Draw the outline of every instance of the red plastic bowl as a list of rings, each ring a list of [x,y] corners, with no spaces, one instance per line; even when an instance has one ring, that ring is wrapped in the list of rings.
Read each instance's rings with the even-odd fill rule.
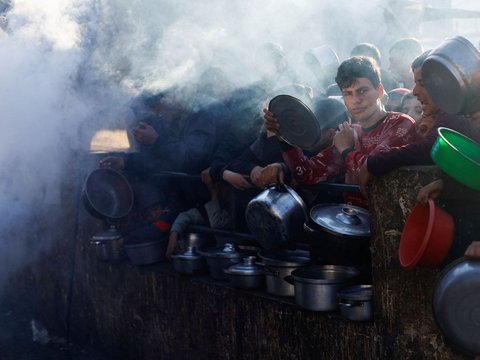
[[[433,200],[429,199],[428,206],[425,206],[419,203],[414,207],[404,226],[400,242],[399,251],[399,258],[401,266],[408,270],[415,266],[434,267],[440,265],[447,255],[451,247],[453,241],[455,228],[453,218],[447,212],[440,208],[435,206]]]

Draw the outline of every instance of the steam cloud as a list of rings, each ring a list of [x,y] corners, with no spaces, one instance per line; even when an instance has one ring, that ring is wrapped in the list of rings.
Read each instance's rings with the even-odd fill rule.
[[[137,1],[115,0],[19,0],[10,2],[0,1],[4,31],[0,33],[0,97],[1,101],[0,166],[1,215],[0,220],[0,286],[10,271],[32,259],[37,252],[31,250],[33,229],[28,226],[32,219],[57,226],[61,226],[60,194],[61,180],[66,170],[74,168],[71,155],[87,151],[91,135],[102,128],[125,128],[129,100],[143,90],[160,90],[174,84],[185,84],[193,81],[209,66],[221,67],[233,83],[240,87],[256,80],[255,48],[266,42],[274,42],[283,45],[290,64],[303,79],[313,76],[304,68],[303,55],[308,49],[326,44],[335,49],[341,59],[347,58],[351,48],[358,42],[371,42],[380,47],[387,63],[387,49],[397,38],[414,35],[436,43],[442,40],[425,33],[421,22],[421,2],[411,2],[410,10],[406,10],[403,1],[357,1],[347,0],[325,1],[303,0],[221,0],[199,1],[187,0]],[[48,248],[49,238],[37,238],[35,250]],[[449,23],[454,35],[465,35],[460,28]],[[478,31],[478,21],[473,21],[468,28]],[[49,213],[49,219],[37,219],[43,213]],[[437,35],[444,28],[437,26]]]

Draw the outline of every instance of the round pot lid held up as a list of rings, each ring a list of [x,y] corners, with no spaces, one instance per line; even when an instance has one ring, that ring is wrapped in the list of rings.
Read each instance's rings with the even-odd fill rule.
[[[319,139],[321,134],[321,129],[319,123],[314,114],[302,101],[289,95],[278,95],[271,100],[269,104],[269,109],[275,116],[279,122],[280,126],[279,131],[280,136],[288,143],[307,150],[312,148]]]
[[[433,294],[433,306],[434,318],[445,337],[454,345],[473,356],[480,354],[480,343],[479,339],[480,329],[480,261],[462,258],[453,262],[443,270],[435,286]]]
[[[259,266],[255,264],[255,256],[248,256],[243,259],[243,263],[236,264],[231,266],[224,271],[228,274],[237,275],[243,275],[247,276],[252,275],[260,275],[264,274],[263,269]]]
[[[310,212],[310,216],[312,221],[326,231],[332,234],[349,237],[370,237],[370,223],[369,212],[362,208],[347,204],[321,204],[313,207]]]

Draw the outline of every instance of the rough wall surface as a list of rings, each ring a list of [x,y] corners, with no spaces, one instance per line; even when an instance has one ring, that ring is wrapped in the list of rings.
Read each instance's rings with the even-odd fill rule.
[[[271,296],[262,291],[251,292],[232,289],[227,284],[204,277],[192,278],[176,274],[168,263],[145,267],[136,267],[126,262],[111,264],[99,262],[89,243],[89,237],[100,230],[102,223],[93,219],[82,209],[77,213],[75,208],[78,204],[73,197],[65,195],[65,210],[70,216],[64,221],[64,236],[57,239],[48,252],[43,253],[34,264],[15,273],[5,290],[5,300],[33,307],[37,316],[52,332],[75,340],[99,345],[115,358],[138,359],[391,359],[463,359],[468,357],[451,349],[434,323],[431,307],[432,290],[440,269],[424,269],[402,270],[398,260],[398,246],[404,222],[415,202],[417,189],[439,175],[437,168],[404,168],[374,181],[370,189],[371,215],[373,236],[371,241],[374,294],[374,322],[356,323],[345,320],[337,313],[321,313],[302,310],[291,300]]]

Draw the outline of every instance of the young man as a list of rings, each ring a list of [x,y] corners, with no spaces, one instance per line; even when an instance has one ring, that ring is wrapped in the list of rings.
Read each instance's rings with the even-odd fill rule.
[[[345,122],[339,126],[339,131],[335,134],[332,145],[311,158],[307,158],[300,149],[281,142],[284,160],[297,181],[302,184],[314,184],[332,179],[345,172],[345,184],[358,184],[358,172],[368,155],[385,152],[393,147],[411,143],[416,137],[415,123],[409,116],[399,113],[389,113],[385,111],[381,101],[384,94],[384,89],[381,81],[379,68],[375,61],[367,57],[360,56],[350,58],[344,61],[338,69],[335,80],[342,91],[344,102],[352,120],[353,124]],[[271,131],[279,131],[279,124],[274,114],[265,109],[264,122],[266,128]],[[368,203],[357,194],[345,194],[345,200],[359,206],[367,207]]]
[[[363,194],[366,196],[366,186],[371,175],[379,176],[387,173],[402,166],[413,165],[433,165],[433,161],[430,156],[430,151],[438,136],[437,129],[440,127],[446,127],[457,131],[477,141],[480,141],[480,133],[471,120],[465,116],[448,114],[442,111],[438,105],[434,103],[423,85],[421,67],[430,52],[428,50],[414,60],[411,66],[414,75],[415,83],[413,93],[422,105],[423,116],[428,117],[433,121],[433,125],[425,136],[406,146],[393,148],[386,152],[379,154],[371,154],[365,162],[361,169],[359,177],[359,183]]]

